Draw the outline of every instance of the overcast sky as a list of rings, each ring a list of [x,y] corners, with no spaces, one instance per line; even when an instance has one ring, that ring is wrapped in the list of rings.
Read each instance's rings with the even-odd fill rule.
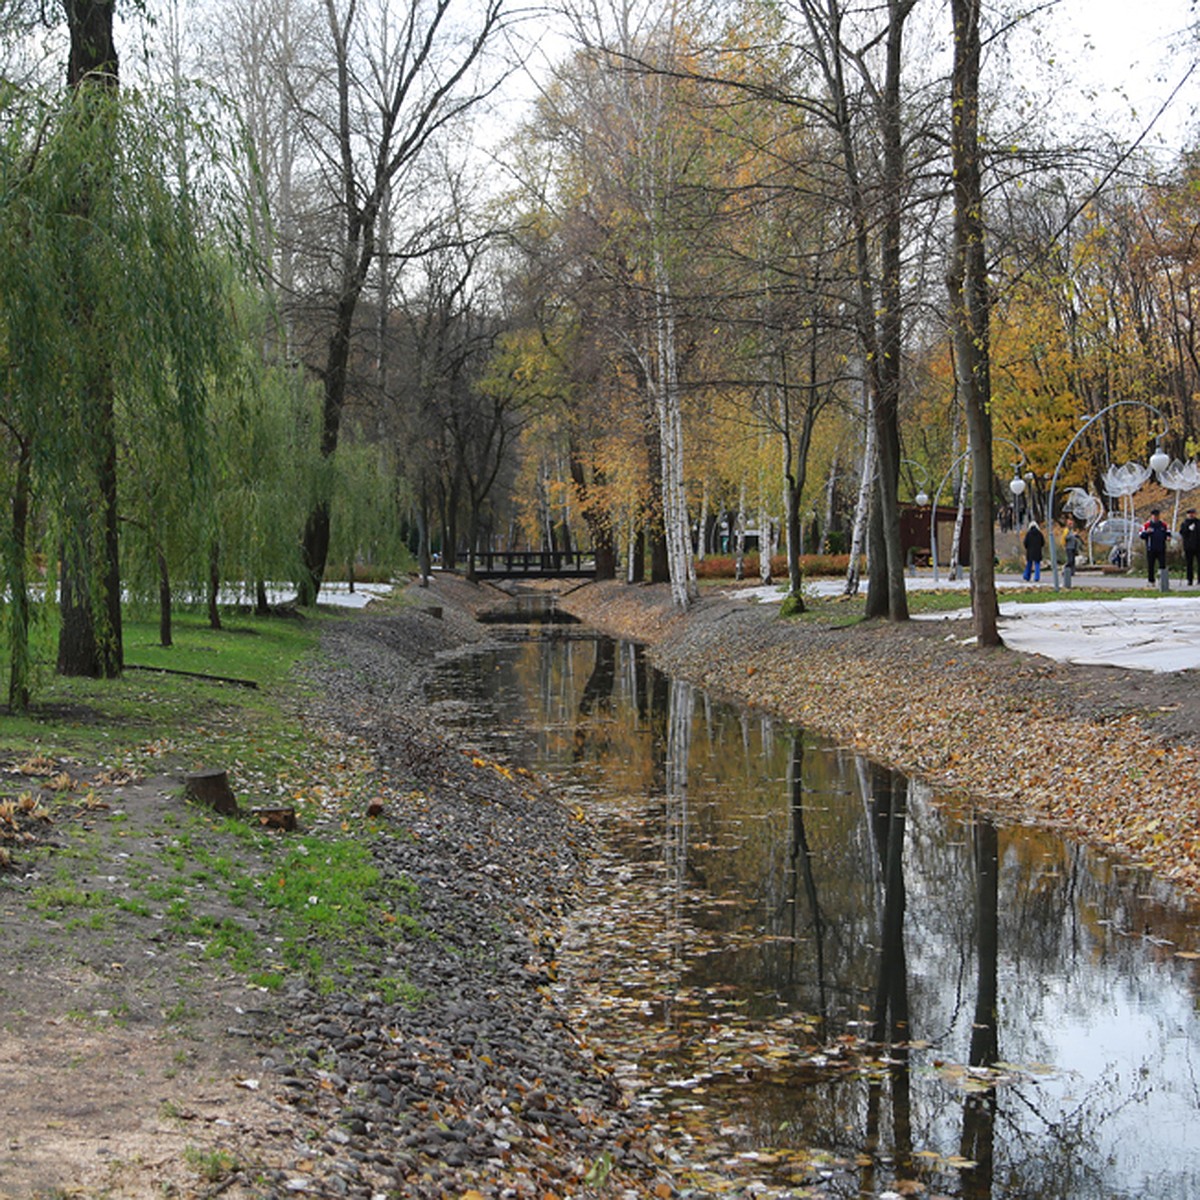
[[[1148,122],[1196,63],[1200,47],[1194,35],[1187,34],[1199,15],[1190,0],[1061,0],[1049,20],[1054,44],[1062,48],[1063,64],[1085,88],[1089,83],[1096,89],[1095,110],[1132,124]],[[1200,68],[1196,68],[1176,97],[1156,133],[1168,144],[1178,149],[1186,129],[1195,125],[1200,98]],[[1123,88],[1129,99],[1123,102],[1117,95]]]

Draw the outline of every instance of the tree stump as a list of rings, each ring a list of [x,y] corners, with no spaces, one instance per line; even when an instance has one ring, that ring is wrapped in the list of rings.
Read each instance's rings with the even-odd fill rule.
[[[206,805],[221,815],[237,815],[239,811],[238,805],[229,783],[227,771],[219,769],[211,769],[185,775],[185,795],[189,800]]]
[[[260,807],[251,810],[251,816],[256,820],[260,827],[288,832],[297,829],[296,813],[294,807]]]

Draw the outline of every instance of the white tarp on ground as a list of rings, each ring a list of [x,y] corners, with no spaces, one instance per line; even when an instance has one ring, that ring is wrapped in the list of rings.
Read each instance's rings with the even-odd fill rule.
[[[354,592],[350,592],[348,584],[344,582],[324,582],[318,596],[319,604],[338,607],[361,608],[377,597],[389,594],[395,585],[389,583],[356,583]],[[294,603],[297,598],[295,589],[270,586],[268,590],[268,602],[272,604]],[[246,602],[246,596],[222,593],[221,603]]]
[[[1037,603],[1002,601],[1000,631],[1006,645],[1015,650],[1081,664],[1109,665],[1156,672],[1168,672],[1200,668],[1200,594],[1164,595],[1147,591],[1147,596],[1107,600],[1072,601],[1068,599]],[[746,600],[779,601],[786,588],[751,588],[726,593]],[[916,619],[949,621],[957,636],[969,637],[967,626],[958,634],[958,626],[970,617],[968,608],[956,612],[924,614]],[[841,580],[813,580],[807,587],[816,594],[839,595],[845,583]],[[908,578],[909,589],[935,587],[930,577]],[[942,581],[936,587],[967,587],[966,581]]]
[[[1001,604],[1000,634],[1011,649],[1081,664],[1108,665],[1158,672],[1200,668],[1200,597],[1157,597],[1083,601],[1057,601],[1035,604],[1007,601]]]

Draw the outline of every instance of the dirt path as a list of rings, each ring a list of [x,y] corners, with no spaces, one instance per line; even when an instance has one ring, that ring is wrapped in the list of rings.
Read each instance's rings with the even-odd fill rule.
[[[275,1108],[256,1088],[262,1065],[254,1036],[267,1032],[271,1019],[268,999],[178,930],[183,904],[194,917],[246,920],[217,889],[205,887],[203,858],[218,853],[248,874],[260,867],[216,831],[215,825],[187,809],[172,778],[97,783],[78,773],[36,850],[17,853],[18,868],[0,888],[0,942],[4,947],[0,1002],[4,1017],[0,1033],[0,1119],[6,1132],[0,1151],[0,1197],[25,1199],[73,1194],[128,1198],[186,1195],[234,1175],[239,1164],[264,1161],[261,1144]],[[223,1194],[234,1197],[250,1195],[235,1178]],[[22,775],[32,789],[54,776]]]

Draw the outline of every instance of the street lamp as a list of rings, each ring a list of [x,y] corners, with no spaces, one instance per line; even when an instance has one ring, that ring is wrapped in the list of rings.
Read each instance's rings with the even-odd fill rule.
[[[920,475],[919,489],[914,496],[914,503],[919,507],[923,507],[928,503],[929,498],[925,488],[929,480],[928,470],[924,465],[912,459],[902,458],[899,464],[907,465]]]
[[[930,521],[930,552],[934,583],[939,581],[939,574],[936,539],[936,523],[938,507],[941,492],[955,470],[962,462],[970,457],[971,451],[967,450],[958,456],[944,475],[934,495]],[[1010,439],[1002,437],[994,437],[993,441],[1003,442],[1015,449],[1020,456],[1020,462],[1013,466],[1014,477],[1009,484],[1009,488],[1014,497],[1019,497],[1025,490],[1025,483],[1019,474],[1019,466],[1027,461],[1025,453],[1019,445]]]
[[[1019,464],[1013,464],[1013,476],[1009,482],[1008,487],[1015,501],[1019,501],[1026,490],[1027,485],[1024,479],[1019,475]],[[1014,504],[1014,529],[1018,527],[1015,520],[1016,514],[1016,507]]]
[[[1169,466],[1169,457],[1161,449],[1161,440],[1169,425],[1162,412],[1155,406],[1146,402],[1134,400],[1121,400],[1110,404],[1085,421],[1066,446],[1056,466],[1050,486],[1048,499],[1047,526],[1054,590],[1061,590],[1055,542],[1051,525],[1053,502],[1057,489],[1057,479],[1068,455],[1081,436],[1099,419],[1116,408],[1127,406],[1139,407],[1153,412],[1162,423],[1163,428],[1156,438],[1156,448],[1149,461],[1151,469],[1160,473]]]

